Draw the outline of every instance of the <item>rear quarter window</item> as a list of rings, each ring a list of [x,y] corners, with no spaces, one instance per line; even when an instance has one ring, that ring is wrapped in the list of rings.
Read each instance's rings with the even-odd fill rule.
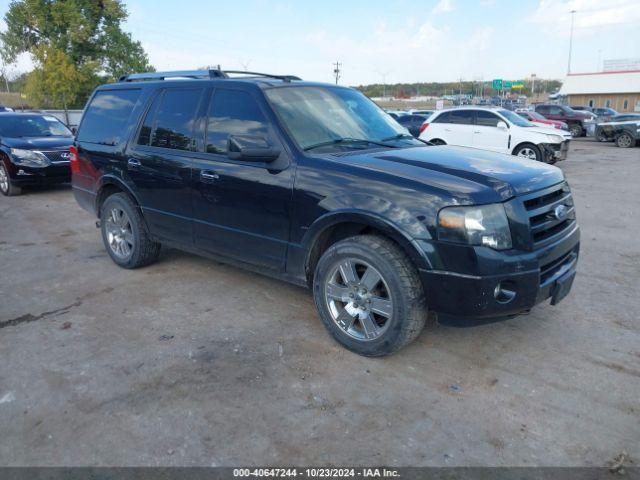
[[[77,140],[83,142],[117,146],[123,143],[126,139],[127,125],[134,107],[141,93],[141,89],[129,89],[125,90],[103,90],[96,93],[87,107],[77,135]]]

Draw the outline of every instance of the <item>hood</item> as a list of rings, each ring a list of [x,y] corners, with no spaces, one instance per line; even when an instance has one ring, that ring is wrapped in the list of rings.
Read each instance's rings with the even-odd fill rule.
[[[526,131],[541,134],[559,135],[563,137],[568,139],[572,138],[570,132],[563,131],[551,126],[547,127],[539,126],[534,127],[529,127]]]
[[[501,201],[562,182],[564,178],[562,171],[554,166],[518,157],[471,148],[446,146],[428,146],[387,150],[382,152],[352,153],[341,155],[341,161],[356,166],[389,174],[427,185],[434,191],[443,191],[469,203],[489,203]]]
[[[59,136],[50,136],[48,137],[19,137],[15,138],[7,137],[2,137],[0,140],[2,144],[10,148],[14,148],[30,150],[61,150],[70,147],[73,143],[73,137]]]

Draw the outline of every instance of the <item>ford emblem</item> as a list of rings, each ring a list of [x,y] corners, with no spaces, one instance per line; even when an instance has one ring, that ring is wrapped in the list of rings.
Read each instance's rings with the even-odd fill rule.
[[[553,210],[554,215],[558,220],[562,220],[566,218],[568,213],[568,208],[564,205],[559,205]]]

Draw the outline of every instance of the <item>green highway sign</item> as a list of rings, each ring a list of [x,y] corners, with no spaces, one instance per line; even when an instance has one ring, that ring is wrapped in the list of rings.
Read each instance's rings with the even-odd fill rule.
[[[494,90],[511,89],[519,89],[524,88],[524,80],[517,80],[515,81],[499,79],[492,79],[492,87]]]

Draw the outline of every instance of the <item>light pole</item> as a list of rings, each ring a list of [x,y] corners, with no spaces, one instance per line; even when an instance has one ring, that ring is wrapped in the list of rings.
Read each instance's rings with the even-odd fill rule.
[[[572,45],[573,34],[574,24],[574,15],[576,12],[576,10],[571,10],[571,17],[570,36],[569,47],[568,64],[567,73],[570,74],[571,72],[571,67]]]

